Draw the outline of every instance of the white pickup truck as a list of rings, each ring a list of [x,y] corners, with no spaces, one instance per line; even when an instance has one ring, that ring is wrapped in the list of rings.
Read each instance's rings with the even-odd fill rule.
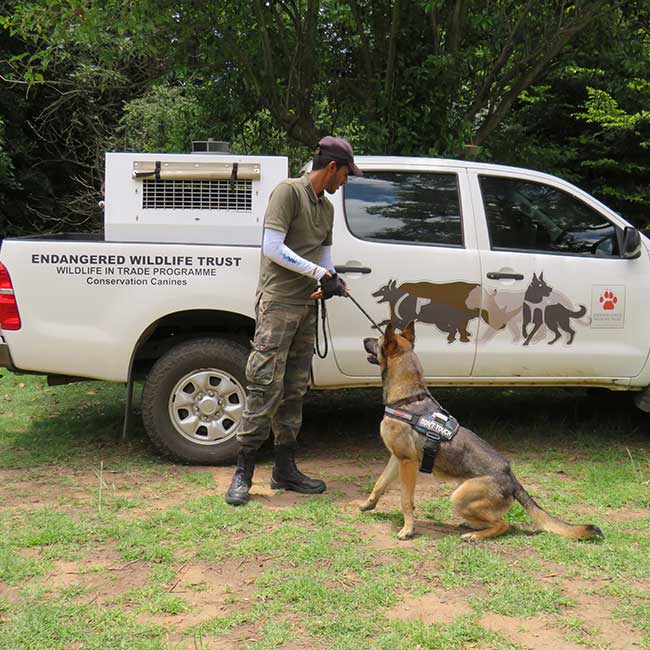
[[[589,386],[634,391],[637,406],[650,412],[650,241],[604,204],[563,180],[536,171],[463,161],[383,157],[357,157],[365,176],[353,178],[331,198],[335,209],[333,258],[355,298],[376,321],[402,326],[417,319],[417,349],[431,385]],[[53,384],[83,378],[128,383],[129,405],[134,380],[144,379],[142,415],[148,434],[162,453],[193,464],[231,460],[237,450],[236,434],[245,404],[245,364],[254,327],[254,298],[258,272],[263,215],[270,191],[287,175],[287,159],[278,157],[221,155],[107,153],[104,235],[6,238],[0,248],[0,364],[16,372],[47,374]],[[331,352],[325,359],[313,357],[313,388],[332,388],[380,385],[378,368],[368,363],[361,341],[373,331],[364,314],[348,299],[329,300],[326,320]]]

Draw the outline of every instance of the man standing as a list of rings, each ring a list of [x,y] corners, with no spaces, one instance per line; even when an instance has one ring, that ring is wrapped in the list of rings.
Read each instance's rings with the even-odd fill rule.
[[[235,473],[224,500],[231,505],[244,505],[248,500],[258,450],[273,430],[275,454],[271,488],[314,494],[326,491],[325,482],[308,477],[298,470],[295,461],[296,440],[302,421],[302,401],[308,385],[313,352],[317,307],[315,299],[346,295],[345,283],[335,274],[331,258],[333,207],[324,194],[326,190],[330,195],[347,182],[348,175],[363,175],[354,162],[351,145],[341,137],[325,136],[319,143],[313,156],[312,171],[297,179],[289,179],[279,184],[271,194],[265,215],[260,270],[256,299],[256,331],[246,370],[249,385],[245,411],[237,438],[241,445]]]

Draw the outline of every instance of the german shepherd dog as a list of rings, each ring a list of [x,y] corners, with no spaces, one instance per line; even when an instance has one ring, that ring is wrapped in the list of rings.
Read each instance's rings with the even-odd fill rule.
[[[509,525],[503,518],[515,499],[526,509],[535,529],[547,531],[570,538],[583,539],[602,536],[601,530],[593,525],[576,525],[567,523],[545,512],[533,499],[516,479],[507,460],[490,445],[470,430],[461,426],[452,440],[441,440],[435,459],[433,470],[434,477],[455,482],[459,485],[451,495],[454,512],[474,531],[461,536],[468,541],[477,541],[502,535],[509,529]],[[366,338],[363,343],[370,362],[381,366],[384,404],[397,406],[412,413],[424,414],[441,408],[427,390],[421,365],[414,351],[415,334],[413,321],[398,334],[390,324],[381,338]],[[423,456],[424,436],[420,434],[408,423],[385,415],[380,426],[380,434],[391,455],[386,467],[374,486],[368,500],[359,508],[363,511],[374,509],[390,483],[399,475],[401,486],[401,504],[403,516],[403,527],[397,535],[402,541],[414,535],[414,496],[417,474]]]

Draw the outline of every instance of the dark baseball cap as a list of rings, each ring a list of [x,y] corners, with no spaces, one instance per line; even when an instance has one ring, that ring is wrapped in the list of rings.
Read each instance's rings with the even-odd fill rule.
[[[358,168],[354,162],[353,151],[349,142],[345,139],[332,136],[325,136],[319,142],[315,151],[315,155],[321,155],[325,157],[329,157],[333,160],[344,163],[348,166],[351,175],[358,176],[362,176],[363,172]]]

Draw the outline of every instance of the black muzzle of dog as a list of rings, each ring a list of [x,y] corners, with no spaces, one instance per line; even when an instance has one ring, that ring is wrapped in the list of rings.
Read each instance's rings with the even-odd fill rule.
[[[364,338],[364,349],[368,354],[367,359],[370,364],[380,365],[378,360],[377,351],[378,339],[374,338]]]

